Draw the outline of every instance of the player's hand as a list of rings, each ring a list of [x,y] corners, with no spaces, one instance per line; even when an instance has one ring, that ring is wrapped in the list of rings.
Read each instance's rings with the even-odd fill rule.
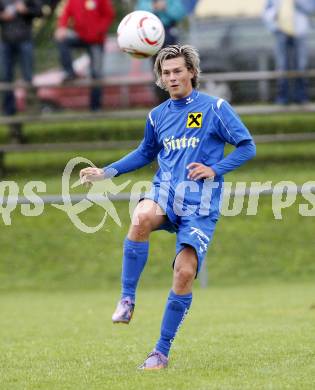
[[[215,172],[209,167],[197,162],[192,162],[187,166],[188,172],[187,178],[195,181],[201,179],[205,179],[212,178],[215,176]]]
[[[93,182],[97,181],[104,180],[105,176],[103,169],[94,167],[89,167],[82,169],[80,172],[80,179],[82,184],[90,184]]]

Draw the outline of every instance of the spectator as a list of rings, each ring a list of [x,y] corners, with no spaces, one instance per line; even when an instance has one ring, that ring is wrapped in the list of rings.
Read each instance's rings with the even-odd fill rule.
[[[177,44],[178,42],[178,35],[177,31],[176,26],[181,20],[183,20],[187,13],[187,10],[182,1],[183,0],[137,0],[135,9],[142,10],[151,12],[158,16],[162,22],[165,30],[165,39],[163,47],[170,45]],[[159,103],[161,103],[169,98],[169,96],[167,92],[155,86],[155,93],[157,97]],[[152,64],[154,65],[156,57],[155,55],[152,60]]]
[[[41,4],[40,0],[0,0],[0,5],[1,41],[1,56],[0,54],[3,75],[1,79],[5,82],[14,82],[14,69],[18,58],[19,60],[23,79],[31,84],[33,72],[33,54],[32,31],[32,23],[34,18],[42,16]],[[16,104],[13,90],[4,91],[3,102],[3,113],[6,115],[14,115],[16,112]]]
[[[310,22],[309,17],[315,10],[315,0],[267,0],[265,6],[263,18],[269,30],[274,33],[276,42],[275,47],[275,57],[277,70],[282,71],[295,70],[302,71],[306,70],[308,61],[307,38],[307,34],[310,28]],[[281,104],[289,104],[292,100],[296,103],[301,104],[308,102],[307,83],[305,78],[298,78],[294,80],[294,87],[292,97],[290,94],[288,79],[284,78],[278,81],[278,94],[276,99],[276,103]]]
[[[92,79],[98,80],[103,77],[103,68],[104,44],[108,30],[113,20],[115,12],[110,0],[67,0],[62,12],[58,20],[58,26],[55,33],[55,38],[57,42],[60,55],[60,60],[65,72],[65,77],[64,81],[74,80],[77,76],[73,68],[71,50],[74,48],[82,48],[86,49],[90,58],[90,72]],[[93,111],[99,110],[102,105],[101,99],[102,95],[102,87],[94,87],[91,89],[90,102],[90,109]],[[73,29],[69,29],[70,25]]]
[[[198,0],[182,0],[182,2],[186,10],[186,13],[189,14],[193,13],[196,6],[197,6]]]

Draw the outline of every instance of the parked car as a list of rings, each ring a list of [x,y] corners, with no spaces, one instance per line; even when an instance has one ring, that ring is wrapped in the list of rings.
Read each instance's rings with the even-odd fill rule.
[[[275,69],[274,56],[274,37],[267,29],[260,18],[204,18],[191,21],[189,30],[185,33],[181,34],[181,41],[190,43],[199,49],[201,60],[201,68],[204,73],[273,70]],[[275,81],[243,81],[239,82],[217,83],[211,86],[208,92],[213,91],[213,88],[226,91],[228,97],[233,103],[250,102],[264,100],[272,100],[275,93]],[[308,42],[309,48],[315,47],[315,20],[313,20],[313,28],[308,37]],[[310,68],[315,68],[315,50],[310,50],[310,55],[309,64]],[[310,89],[311,98],[315,100],[315,87]]]
[[[132,106],[152,107],[156,102],[153,87],[153,75],[150,60],[141,60],[133,58],[119,50],[115,37],[109,37],[106,42],[106,46],[104,56],[104,73],[106,82],[109,84],[103,88],[103,106],[106,108],[118,109]],[[37,96],[41,105],[42,111],[52,111],[60,109],[69,109],[80,110],[89,108],[89,99],[90,87],[83,86],[79,88],[70,83],[63,83],[64,73],[60,68],[45,71],[34,76],[33,82],[37,89]],[[85,81],[89,76],[89,58],[87,54],[83,54],[74,61],[74,68],[80,80]],[[19,87],[16,91],[17,106],[20,111],[24,111],[26,107],[26,90]]]

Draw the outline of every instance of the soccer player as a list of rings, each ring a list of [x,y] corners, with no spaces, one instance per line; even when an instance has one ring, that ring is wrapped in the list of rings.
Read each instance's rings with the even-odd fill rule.
[[[164,229],[176,233],[176,256],[173,262],[173,282],[166,304],[161,326],[160,336],[153,350],[139,368],[146,370],[156,370],[166,368],[171,344],[190,307],[192,300],[192,286],[201,266],[212,238],[219,215],[220,198],[224,174],[233,170],[255,156],[255,145],[249,132],[228,103],[221,99],[197,91],[200,73],[198,52],[190,45],[173,45],[162,49],[157,56],[154,68],[158,86],[168,91],[170,98],[152,110],[147,117],[144,137],[138,148],[120,160],[102,169],[93,167],[88,167],[81,170],[80,174],[82,182],[91,182],[112,176],[114,171],[115,176],[135,170],[148,164],[157,158],[159,168],[153,179],[152,190],[136,207],[124,245],[121,298],[112,317],[114,323],[129,323],[134,312],[136,290],[139,279],[147,260],[149,247],[149,236],[153,230]],[[224,147],[228,142],[236,148],[224,158]]]

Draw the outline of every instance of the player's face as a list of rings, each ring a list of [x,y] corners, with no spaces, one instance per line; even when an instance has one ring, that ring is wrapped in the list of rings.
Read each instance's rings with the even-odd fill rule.
[[[163,62],[161,67],[162,73],[162,81],[164,85],[167,89],[172,99],[180,99],[185,97],[189,95],[192,91],[192,79],[194,76],[193,70],[188,70],[185,64],[185,61],[183,57],[176,57],[178,58],[168,59]]]

